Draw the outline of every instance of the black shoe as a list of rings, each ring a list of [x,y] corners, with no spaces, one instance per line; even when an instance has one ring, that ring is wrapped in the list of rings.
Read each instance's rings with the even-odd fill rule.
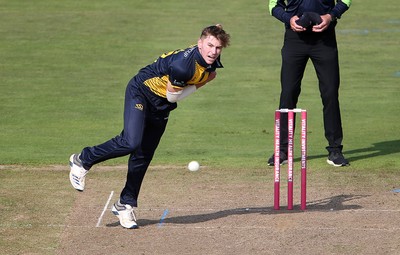
[[[328,156],[327,163],[334,166],[338,167],[345,166],[349,166],[350,164],[348,160],[344,158],[344,157],[342,153],[343,152],[339,152],[333,151],[334,152],[330,152]]]
[[[287,163],[287,154],[284,152],[280,152],[280,165],[288,164]],[[274,153],[268,160],[267,164],[269,165],[267,166],[274,166]]]

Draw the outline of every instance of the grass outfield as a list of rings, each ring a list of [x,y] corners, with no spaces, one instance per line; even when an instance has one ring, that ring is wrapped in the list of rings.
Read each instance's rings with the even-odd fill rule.
[[[191,1],[63,1],[38,1],[0,1],[0,167],[0,237],[0,248],[15,246],[10,252],[52,253],[56,249],[63,228],[34,227],[46,225],[45,213],[52,212],[50,224],[62,226],[75,199],[66,178],[67,166],[56,171],[38,171],[51,165],[65,165],[71,153],[78,152],[85,146],[95,145],[116,135],[121,131],[124,90],[127,82],[142,67],[157,58],[161,53],[195,43],[202,28],[213,23],[222,23],[232,38],[232,45],[223,51],[222,60],[225,68],[218,73],[218,78],[179,104],[178,109],[172,112],[166,132],[157,151],[152,166],[169,165],[183,168],[190,160],[198,160],[202,165],[230,174],[229,169],[247,169],[250,181],[266,169],[265,162],[272,153],[273,137],[273,112],[278,105],[279,91],[280,49],[282,45],[283,25],[268,14],[268,0],[251,3],[247,1],[202,1],[201,5]],[[400,39],[399,20],[396,8],[387,8],[397,4],[397,0],[388,0],[385,5],[376,5],[373,0],[356,1],[340,21],[337,30],[341,69],[341,86],[340,95],[344,133],[344,152],[351,163],[350,168],[333,169],[326,164],[326,141],[323,135],[321,102],[314,70],[310,62],[306,71],[298,106],[309,111],[309,169],[316,174],[323,174],[326,180],[336,179],[334,174],[343,171],[351,173],[349,180],[364,186],[372,181],[364,176],[376,179],[373,184],[384,183],[386,188],[395,188],[397,179],[392,178],[400,167],[400,143],[398,113],[400,106],[400,75],[398,43]],[[105,162],[103,166],[126,164],[127,157]],[[31,246],[22,246],[28,239]]]
[[[190,98],[179,104],[179,108],[172,113],[170,122],[154,161],[157,164],[183,164],[194,158],[208,165],[259,167],[272,152],[273,110],[278,106],[279,88],[280,50],[282,43],[282,25],[267,13],[267,3],[261,2],[249,5],[245,1],[206,3],[200,7],[193,3],[177,4],[170,1],[160,4],[155,1],[96,2],[41,1],[37,2],[13,1],[1,4],[1,56],[0,119],[0,163],[5,164],[64,164],[70,153],[104,141],[121,132],[124,89],[129,79],[143,66],[154,60],[160,53],[193,44],[204,26],[218,22],[223,24],[232,37],[232,45],[223,52],[222,58],[225,69],[220,71],[217,79]],[[399,151],[399,138],[397,131],[400,127],[396,113],[399,108],[398,23],[394,9],[370,10],[368,5],[356,2],[339,23],[338,32],[342,79],[340,94],[343,119],[345,152],[355,167],[362,169],[398,168],[400,159],[392,154]],[[318,168],[325,167],[325,162],[318,157],[326,157],[322,125],[321,104],[315,74],[310,63],[307,69],[298,106],[309,110],[309,156],[319,158],[315,164]],[[108,164],[126,163],[125,157]],[[369,16],[362,23],[358,22],[360,16]],[[186,10],[197,9],[198,16]],[[216,10],[207,10],[210,3]],[[369,157],[376,154],[380,157]]]

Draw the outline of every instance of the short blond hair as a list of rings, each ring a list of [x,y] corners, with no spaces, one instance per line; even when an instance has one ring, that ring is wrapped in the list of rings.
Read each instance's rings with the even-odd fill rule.
[[[212,25],[207,27],[202,30],[200,38],[203,38],[208,36],[211,35],[218,39],[221,43],[222,47],[224,48],[230,45],[230,35],[227,33],[226,33],[221,24],[215,24],[217,25]]]

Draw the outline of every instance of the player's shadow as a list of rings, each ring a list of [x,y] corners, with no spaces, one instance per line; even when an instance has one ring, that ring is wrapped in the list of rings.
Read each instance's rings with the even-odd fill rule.
[[[355,210],[362,209],[362,206],[355,204],[348,204],[349,201],[352,201],[368,197],[371,195],[338,195],[333,197],[312,201],[307,203],[307,208],[312,209],[310,210],[322,211],[333,210],[337,211],[344,210]]]
[[[214,212],[179,216],[167,217],[163,219],[162,224],[192,224],[205,222],[227,217],[234,215],[241,215],[262,214],[269,215],[287,213],[302,213],[304,212],[299,210],[299,206],[295,205],[294,210],[286,210],[283,206],[281,210],[274,210],[273,207],[264,207],[242,208],[237,208],[218,211]],[[355,210],[362,209],[362,206],[355,204],[349,204],[350,201],[361,199],[370,196],[368,195],[338,195],[332,197],[310,202],[307,203],[307,211],[317,211],[328,212],[332,210],[336,211],[345,210]],[[141,226],[161,224],[160,220],[139,219],[137,223]],[[108,227],[114,227],[119,226],[119,221],[105,225]]]
[[[356,149],[347,151],[348,150],[344,150],[343,152],[348,160],[351,162],[349,163],[356,161],[368,158],[388,155],[400,152],[400,140],[394,140],[390,141],[386,141],[382,142],[374,143],[369,147]],[[327,155],[309,155],[307,158],[309,159],[322,158],[327,157]]]

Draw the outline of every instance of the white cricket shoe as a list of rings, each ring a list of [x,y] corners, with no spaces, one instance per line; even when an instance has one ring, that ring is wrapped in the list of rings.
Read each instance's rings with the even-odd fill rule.
[[[69,161],[70,167],[70,175],[69,173],[70,181],[71,183],[74,188],[79,191],[83,191],[85,186],[85,177],[88,172],[88,170],[84,169],[80,160],[79,157],[80,154],[72,154],[70,157]]]
[[[122,227],[129,229],[134,229],[138,228],[136,217],[134,210],[134,207],[131,206],[127,204],[121,204],[119,201],[113,205],[112,210],[113,214],[117,216]]]

